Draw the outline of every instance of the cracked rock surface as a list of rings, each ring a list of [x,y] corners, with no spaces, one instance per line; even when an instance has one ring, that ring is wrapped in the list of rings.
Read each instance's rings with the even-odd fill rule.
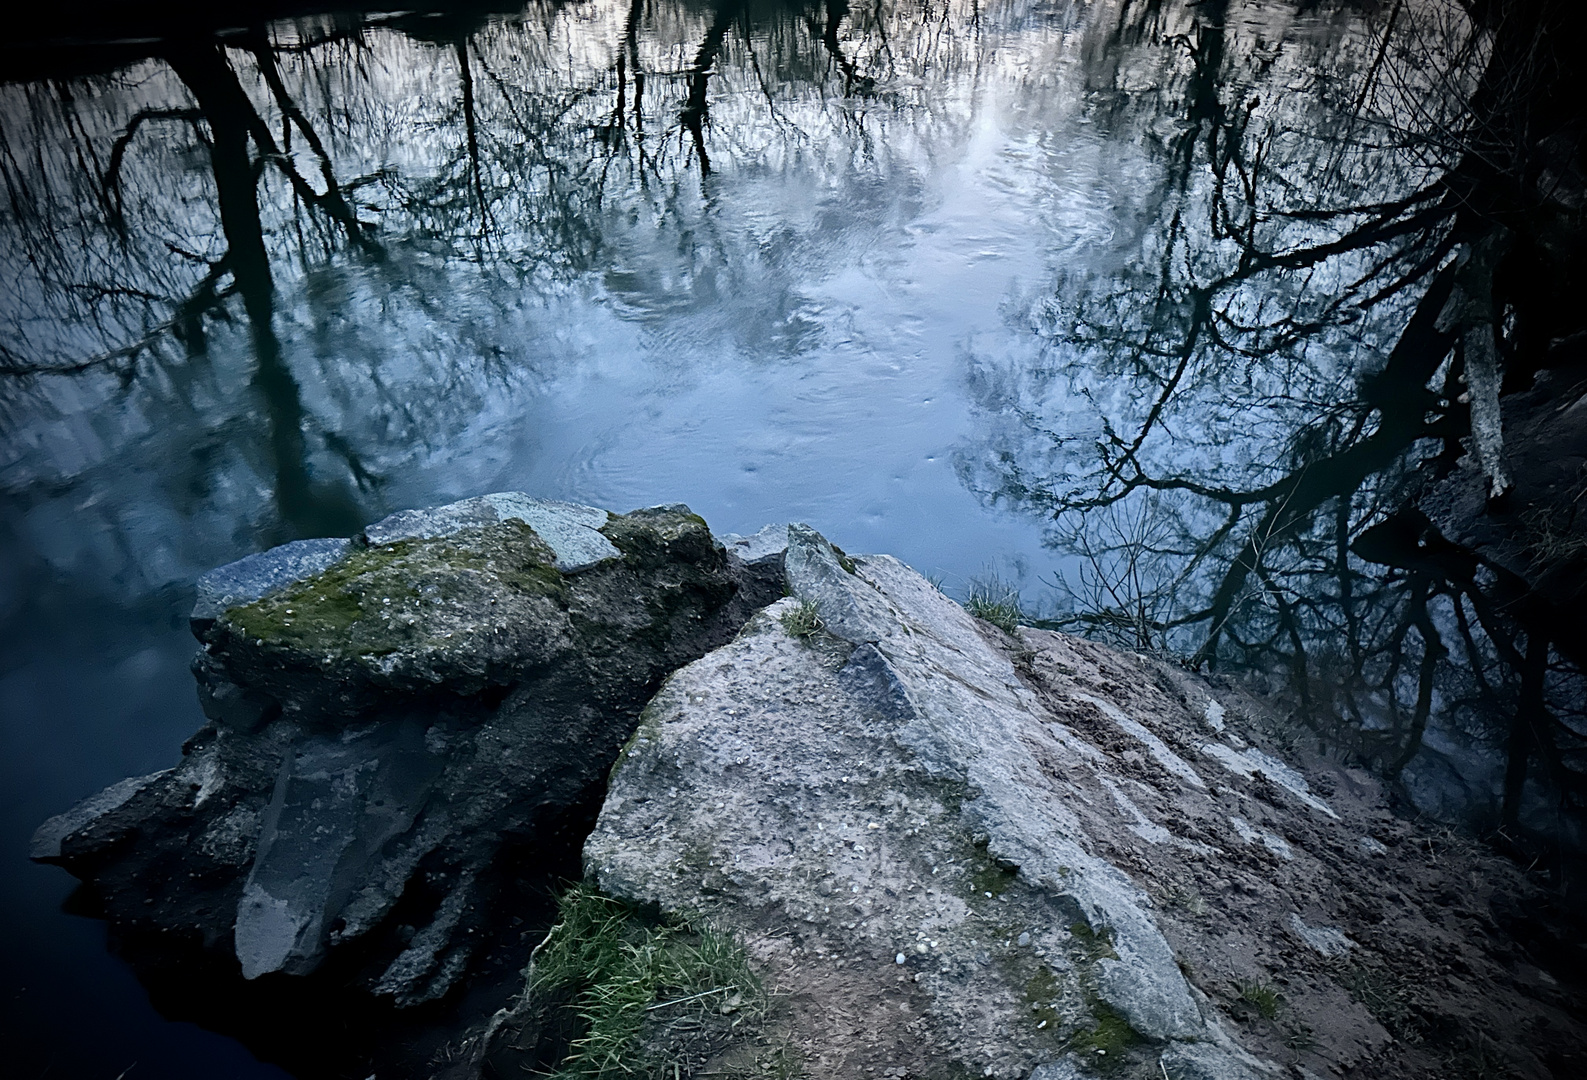
[[[1258,1068],[1204,1015],[1151,914],[1151,901],[1128,876],[1092,852],[1090,836],[1069,805],[1066,774],[1103,769],[1103,756],[1050,713],[970,616],[897,560],[884,556],[845,560],[814,532],[793,526],[785,560],[791,597],[757,615],[733,643],[675,674],[652,702],[613,776],[606,804],[585,848],[587,870],[604,891],[669,910],[703,910],[744,935],[761,961],[785,979],[795,1006],[791,1027],[818,1063],[814,1076],[863,1075],[878,1054],[920,1076],[944,1074],[950,1062],[977,1075],[1021,1076],[1061,1055],[1073,1037],[1109,1009],[1146,1040],[1202,1042],[1232,1080]],[[808,641],[791,636],[779,621],[802,601],[816,604],[828,633]],[[853,1018],[880,1009],[895,1020],[881,1044],[842,1037]],[[1205,788],[1193,769],[1142,727],[1135,733],[1184,780]]]

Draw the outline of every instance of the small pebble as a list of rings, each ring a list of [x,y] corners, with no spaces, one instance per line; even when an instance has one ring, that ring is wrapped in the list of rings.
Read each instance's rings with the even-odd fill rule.
[[[895,964],[901,965],[906,962],[906,957],[904,953],[900,952],[895,955]]]

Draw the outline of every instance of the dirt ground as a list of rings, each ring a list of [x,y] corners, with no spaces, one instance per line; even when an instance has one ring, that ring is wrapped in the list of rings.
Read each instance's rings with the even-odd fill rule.
[[[1243,693],[1231,679],[1212,683],[1160,662],[1119,653],[1067,636],[1026,630],[1018,667],[1059,716],[1109,755],[1127,775],[1128,799],[1172,835],[1158,844],[1119,824],[1118,801],[1093,796],[1087,822],[1108,857],[1156,899],[1158,920],[1190,980],[1235,1023],[1230,1033],[1252,1052],[1284,1066],[1296,1077],[1567,1080],[1587,1076],[1587,940],[1582,927],[1525,869],[1452,829],[1395,813],[1386,786],[1368,772],[1317,755],[1266,702]],[[1201,800],[1176,800],[1161,768],[1095,713],[1075,708],[1071,694],[1077,682],[1118,701],[1213,782],[1220,822]],[[1208,743],[1245,744],[1294,765],[1338,820],[1318,811],[1260,773],[1247,778],[1209,764]],[[1200,700],[1210,693],[1225,730],[1215,733]],[[1201,731],[1173,720],[1201,711]]]
[[[1154,659],[1125,654],[1063,635],[1024,628],[1018,640],[987,626],[986,636],[1004,649],[1059,723],[1107,755],[1105,768],[1068,771],[1065,777],[1096,853],[1122,869],[1153,898],[1155,916],[1191,984],[1223,1019],[1228,1035],[1283,1077],[1365,1080],[1577,1080],[1587,1073],[1587,935],[1538,878],[1470,836],[1395,811],[1391,794],[1375,776],[1312,752],[1268,702],[1244,692],[1235,680],[1206,680]],[[749,943],[774,996],[763,1035],[706,1069],[785,1075],[861,1075],[897,1080],[941,1071],[929,1058],[930,1002],[887,958],[856,958],[843,968],[819,961],[812,946],[771,914]],[[1124,1035],[1108,1059],[1105,1039],[1070,1040],[1064,1052],[1101,1076],[1158,1076],[1156,1049]],[[1210,790],[1194,798],[1145,745],[1085,697],[1114,702],[1205,778]],[[1308,798],[1259,770],[1248,776],[1226,768],[1214,745],[1264,753],[1295,768]]]

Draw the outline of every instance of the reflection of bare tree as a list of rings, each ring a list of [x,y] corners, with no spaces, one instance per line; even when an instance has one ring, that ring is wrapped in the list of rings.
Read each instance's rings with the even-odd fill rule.
[[[197,100],[210,134],[210,160],[226,251],[219,262],[231,275],[249,321],[256,362],[254,385],[265,403],[275,478],[275,498],[283,522],[294,534],[339,535],[354,531],[363,522],[360,510],[347,497],[315,488],[307,467],[299,386],[284,362],[274,326],[274,283],[258,203],[258,165],[250,153],[250,143],[257,143],[262,154],[281,157],[260,117],[242,89],[221,47],[209,44],[177,44],[167,48],[165,59]],[[356,236],[363,231],[338,191],[326,162],[327,189],[323,195],[309,191],[317,205]],[[311,131],[295,108],[287,116],[300,131]],[[281,165],[298,190],[308,186],[289,166]],[[323,157],[323,148],[310,136],[311,143]],[[281,86],[278,76],[270,80],[273,88]]]
[[[1086,559],[1085,609],[1068,620],[1186,649],[1198,664],[1233,661],[1286,671],[1302,708],[1394,774],[1415,758],[1438,699],[1452,715],[1477,704],[1506,716],[1504,821],[1516,824],[1529,760],[1538,760],[1573,800],[1587,788],[1566,763],[1587,741],[1564,717],[1587,642],[1510,572],[1460,553],[1413,509],[1417,491],[1467,457],[1496,497],[1505,493],[1497,404],[1503,372],[1519,380],[1552,363],[1548,341],[1578,329],[1558,287],[1572,272],[1555,236],[1564,204],[1536,181],[1550,141],[1580,140],[1579,81],[1563,48],[1576,15],[1553,0],[1520,0],[1471,8],[1393,6],[1353,75],[1313,60],[1316,111],[1305,117],[1267,97],[1297,72],[1248,43],[1233,52],[1222,5],[1201,5],[1181,29],[1158,6],[1125,7],[1114,41],[1162,35],[1182,43],[1187,72],[1169,87],[1180,121],[1164,140],[1160,242],[1120,285],[1068,277],[1040,317],[1053,345],[1053,365],[1023,377],[981,373],[988,402],[1013,403],[1029,438],[1056,431],[1055,457],[1010,452],[978,473],[989,495],[1052,512],[1066,545]],[[1067,382],[1059,372],[1078,353],[1089,381]],[[1094,381],[1098,369],[1127,380],[1110,393]],[[1362,350],[1376,340],[1394,342],[1380,361]],[[1073,432],[1094,425],[1086,459]]]
[[[741,6],[741,0],[719,0],[715,7],[712,21],[695,55],[687,76],[688,93],[685,102],[679,113],[679,121],[690,134],[702,175],[709,174],[711,167],[705,144],[704,127],[707,115],[707,93],[710,76],[727,34]]]
[[[188,572],[226,554],[231,537],[342,530],[352,515],[351,490],[371,499],[416,456],[452,453],[450,441],[484,411],[541,377],[541,333],[560,292],[583,278],[609,290],[624,318],[655,326],[686,314],[691,330],[749,350],[803,348],[816,326],[802,317],[799,284],[842,243],[814,218],[747,230],[715,221],[696,163],[718,173],[799,150],[799,168],[843,191],[879,168],[909,173],[916,142],[888,143],[887,125],[930,140],[958,140],[965,118],[930,88],[962,77],[973,39],[942,61],[943,20],[916,21],[914,9],[881,5],[811,21],[807,5],[619,4],[575,9],[547,0],[508,18],[433,13],[318,19],[141,46],[117,45],[117,70],[0,87],[0,263],[12,271],[0,352],[0,423],[33,449],[7,474],[7,496],[51,506],[71,484],[122,484],[130,469],[150,481],[94,504],[122,552],[160,552],[166,540],[127,536],[169,514],[215,513],[228,524],[191,530]],[[905,118],[850,109],[833,92],[875,81],[930,58],[929,79],[900,96],[916,109]],[[95,463],[63,480],[47,446],[87,422],[96,427]],[[845,65],[833,64],[830,40],[839,40]],[[791,258],[767,258],[769,238]],[[155,555],[155,581],[172,571]]]

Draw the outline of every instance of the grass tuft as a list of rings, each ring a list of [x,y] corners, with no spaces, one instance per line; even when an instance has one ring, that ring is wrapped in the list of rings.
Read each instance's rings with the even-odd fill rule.
[[[559,1080],[664,1080],[679,1080],[727,1043],[742,1019],[763,1014],[766,996],[738,944],[707,926],[675,918],[647,919],[635,910],[582,884],[569,890],[560,901],[560,919],[536,954],[530,970],[530,992],[555,992],[568,997],[583,1031],[554,1075]]]
[[[792,636],[806,640],[821,632],[825,625],[820,617],[819,604],[808,600],[801,600],[797,607],[786,612],[780,617],[780,621],[785,630]]]
[[[995,577],[973,581],[964,607],[973,616],[992,624],[1010,634],[1015,634],[1020,623],[1027,620],[1021,606],[1018,591],[1014,586]]]
[[[1261,1017],[1271,1021],[1278,1015],[1281,1003],[1281,997],[1277,990],[1264,981],[1240,979],[1236,984],[1240,1000],[1254,1008]]]
[[[1389,971],[1360,962],[1336,964],[1331,973],[1336,982],[1345,989],[1354,1000],[1366,1008],[1381,1025],[1395,1038],[1410,1044],[1420,1043],[1426,1034],[1421,1018],[1413,1004],[1410,984],[1403,978]]]

